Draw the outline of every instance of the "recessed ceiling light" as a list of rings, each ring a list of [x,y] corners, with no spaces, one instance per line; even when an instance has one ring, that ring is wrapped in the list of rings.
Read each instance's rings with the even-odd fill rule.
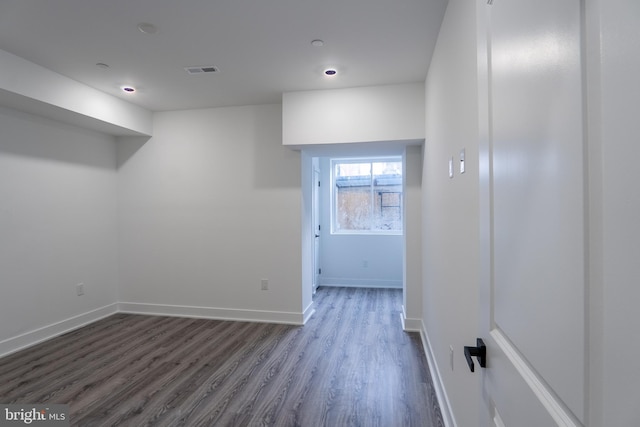
[[[148,23],[139,23],[137,27],[140,32],[147,34],[154,34],[157,32],[157,28],[155,25]]]
[[[336,75],[337,75],[337,70],[333,68],[329,68],[324,70],[324,74],[327,76],[332,77]]]
[[[124,92],[129,93],[133,93],[137,90],[134,87],[130,86],[122,86],[121,88]]]
[[[324,41],[319,39],[316,39],[311,41],[311,45],[315,47],[320,47],[324,46]]]

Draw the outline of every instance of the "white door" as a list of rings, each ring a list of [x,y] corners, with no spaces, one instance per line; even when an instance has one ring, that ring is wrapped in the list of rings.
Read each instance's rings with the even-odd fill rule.
[[[313,184],[312,211],[313,237],[314,241],[313,250],[313,287],[312,291],[314,294],[319,284],[320,268],[320,238],[321,234],[320,215],[320,172],[316,169],[314,169],[313,176]]]
[[[482,205],[483,260],[481,336],[487,347],[487,368],[475,370],[481,375],[483,396],[482,425],[518,427],[542,427],[558,425],[583,425],[585,418],[586,363],[585,350],[585,242],[585,137],[583,133],[583,66],[581,33],[583,5],[580,0],[493,0],[492,4],[479,6],[480,46],[486,48],[487,56],[479,55],[480,108],[481,116],[481,153],[486,154],[481,175]]]

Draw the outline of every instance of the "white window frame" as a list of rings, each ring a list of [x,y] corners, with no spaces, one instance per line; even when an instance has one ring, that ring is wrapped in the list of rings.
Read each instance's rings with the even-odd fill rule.
[[[331,222],[330,233],[333,235],[403,235],[405,226],[404,221],[404,194],[405,188],[404,165],[404,160],[403,156],[387,156],[383,157],[330,158],[330,194]],[[351,230],[337,229],[337,217],[336,219],[337,200],[335,167],[336,163],[377,163],[379,162],[397,162],[401,163],[402,169],[402,181],[401,212],[400,212],[402,229],[398,230],[378,230],[374,229],[364,230]],[[374,186],[372,182],[371,189],[371,202],[375,206],[374,191]]]

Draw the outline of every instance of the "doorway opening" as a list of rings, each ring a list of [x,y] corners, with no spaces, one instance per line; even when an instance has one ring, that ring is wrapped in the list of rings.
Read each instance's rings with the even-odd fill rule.
[[[314,243],[314,291],[319,286],[386,288],[402,289],[403,275],[403,211],[402,156],[366,157],[323,156],[312,158],[314,179],[313,185]]]
[[[385,144],[347,144],[306,147],[301,150],[303,199],[302,208],[302,288],[305,320],[313,313],[313,297],[319,286],[338,286],[376,288],[395,288],[401,290],[403,303],[401,316],[404,330],[419,330],[422,293],[421,289],[420,212],[420,190],[422,171],[422,145],[404,145],[397,142]],[[345,193],[368,193],[369,211],[375,211],[373,230],[344,230],[340,224],[335,224],[335,209],[339,191]],[[334,177],[336,164],[344,160],[363,163],[361,159],[368,159],[369,164],[381,158],[386,164],[391,160],[400,162],[399,168],[382,167],[383,172],[370,181],[362,179],[362,173],[353,173],[351,179],[344,174]],[[396,175],[402,176],[401,184],[396,184]],[[376,165],[376,171],[382,166]],[[375,187],[376,180],[380,188]]]

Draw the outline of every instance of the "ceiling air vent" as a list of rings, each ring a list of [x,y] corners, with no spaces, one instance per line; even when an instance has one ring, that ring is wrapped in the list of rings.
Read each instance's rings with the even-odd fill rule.
[[[218,73],[219,71],[218,67],[212,66],[195,66],[191,67],[185,67],[184,69],[190,74],[199,74],[214,73]]]

